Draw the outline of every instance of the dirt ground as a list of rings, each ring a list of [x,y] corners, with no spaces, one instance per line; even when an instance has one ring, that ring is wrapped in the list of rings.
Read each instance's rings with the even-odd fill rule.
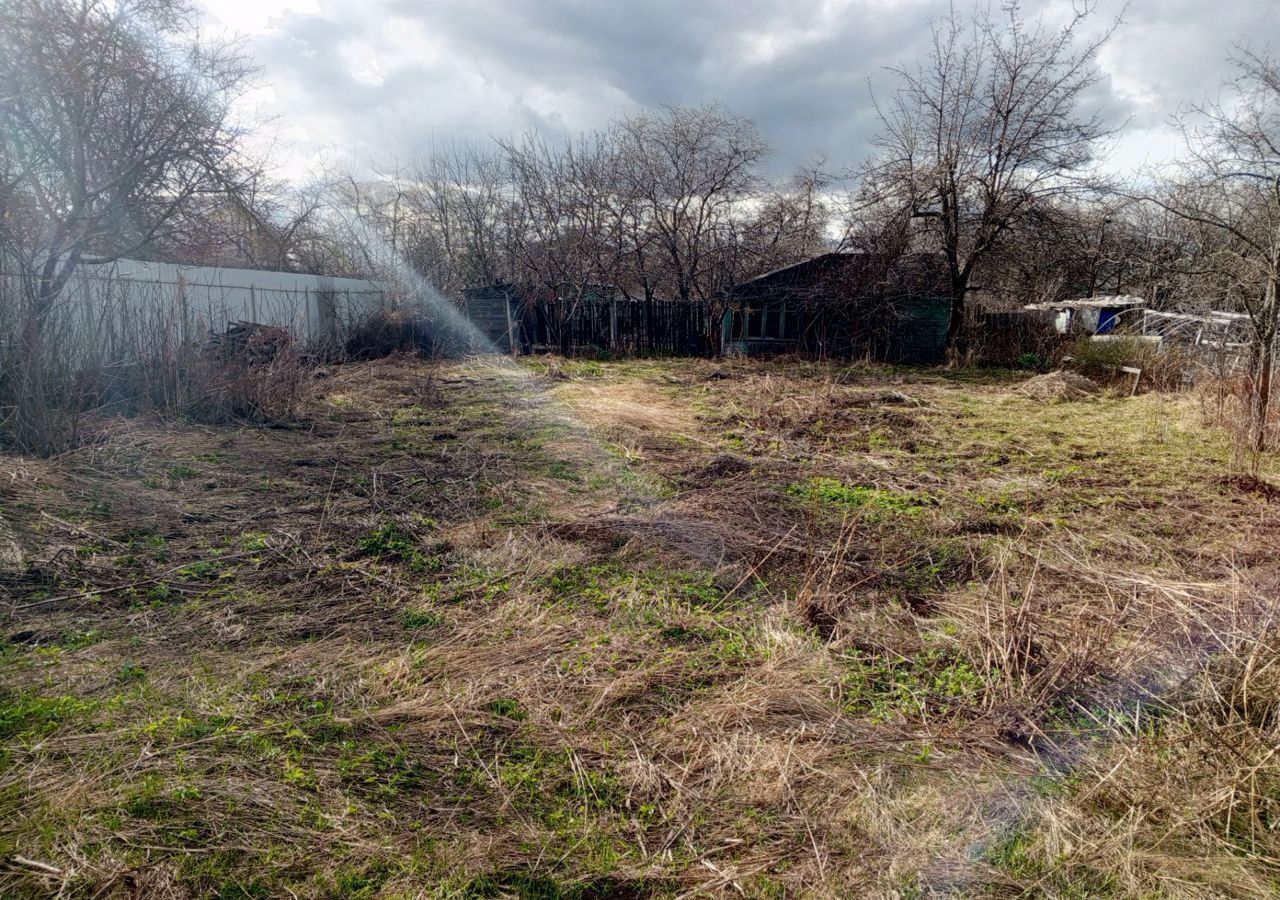
[[[57,460],[0,457],[0,891],[13,897],[921,897],[1268,897],[1280,892],[1280,662],[1271,606],[1280,585],[1280,512],[1270,480],[1228,475],[1229,449],[1187,396],[1037,395],[1007,375],[776,362],[491,360],[436,362],[396,358],[329,369],[300,423],[272,428],[121,419],[102,422],[102,440]]]

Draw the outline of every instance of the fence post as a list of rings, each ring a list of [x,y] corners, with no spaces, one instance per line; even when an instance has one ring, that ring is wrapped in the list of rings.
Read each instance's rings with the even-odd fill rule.
[[[509,291],[504,291],[504,305],[507,325],[508,351],[509,355],[516,355],[516,344],[514,338],[514,325],[511,307],[511,297]]]
[[[182,322],[181,329],[183,342],[193,341],[189,312],[187,302],[185,277],[180,270],[175,285],[175,295]]]

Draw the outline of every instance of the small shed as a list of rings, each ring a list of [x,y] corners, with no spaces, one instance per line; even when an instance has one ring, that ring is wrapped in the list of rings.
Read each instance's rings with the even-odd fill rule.
[[[1130,295],[1108,295],[1065,301],[1057,301],[1028,304],[1023,309],[1054,312],[1057,333],[1085,332],[1089,334],[1102,335],[1110,334],[1127,319],[1136,317],[1135,311],[1146,305],[1144,299]]]
[[[889,259],[861,252],[828,253],[766,273],[737,285],[728,297],[722,325],[722,353],[761,354],[796,351],[845,356],[869,355],[886,361],[931,364],[942,360],[951,306],[941,259],[928,254],[909,254]]]

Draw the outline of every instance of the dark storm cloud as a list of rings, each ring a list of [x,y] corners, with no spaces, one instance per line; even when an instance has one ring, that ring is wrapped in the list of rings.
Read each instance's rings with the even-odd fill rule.
[[[864,158],[877,121],[869,99],[869,82],[880,94],[890,89],[885,67],[919,58],[928,42],[928,20],[945,12],[944,2],[874,0],[655,0],[645,3],[598,0],[428,0],[324,0],[317,15],[285,14],[252,46],[277,94],[277,113],[305,133],[304,143],[341,152],[404,156],[430,142],[508,135],[535,128],[557,135],[600,127],[621,113],[648,105],[715,101],[756,120],[775,149],[774,167],[784,169],[824,152],[838,168]],[[1168,138],[1166,120],[1181,102],[1198,100],[1223,78],[1232,44],[1260,46],[1272,34],[1280,35],[1280,5],[1271,0],[1239,0],[1211,5],[1194,0],[1137,0],[1102,58],[1107,77],[1092,94],[1111,120],[1128,121],[1138,143]],[[1063,13],[1063,0],[1041,0],[1050,16]]]

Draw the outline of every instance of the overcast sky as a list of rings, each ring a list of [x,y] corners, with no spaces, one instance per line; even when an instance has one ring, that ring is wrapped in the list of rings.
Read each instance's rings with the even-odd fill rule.
[[[204,0],[206,28],[240,34],[263,70],[263,85],[253,96],[255,107],[269,117],[286,172],[297,177],[320,160],[405,158],[433,141],[515,134],[533,128],[559,134],[598,127],[627,110],[664,103],[691,104],[714,100],[756,120],[776,151],[770,165],[779,172],[823,154],[836,170],[864,159],[877,122],[869,101],[869,84],[881,91],[889,87],[884,67],[919,58],[931,20],[946,11],[942,0],[372,0]],[[1182,103],[1204,99],[1222,81],[1233,45],[1280,49],[1280,0],[1132,0],[1123,25],[1101,56],[1106,81],[1098,96],[1111,116],[1129,120],[1114,161],[1120,171],[1167,158],[1177,145],[1167,120]],[[1068,0],[1040,0],[1028,6],[1062,16]],[[1120,0],[1102,0],[1098,26],[1120,11]]]

